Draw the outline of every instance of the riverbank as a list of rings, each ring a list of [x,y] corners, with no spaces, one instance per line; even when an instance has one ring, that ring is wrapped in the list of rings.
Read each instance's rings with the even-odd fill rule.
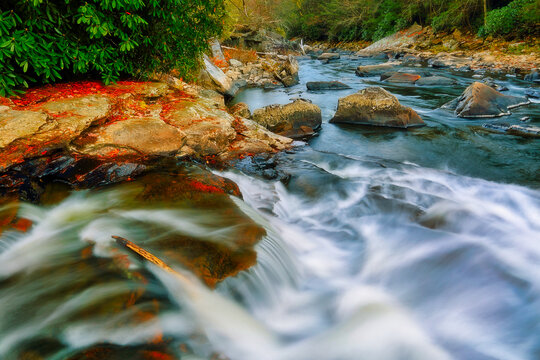
[[[522,76],[540,67],[540,39],[532,37],[518,41],[507,41],[503,39],[494,39],[490,37],[482,39],[471,33],[463,33],[457,30],[451,33],[434,33],[430,27],[423,28],[416,25],[373,43],[363,41],[351,42],[315,42],[310,45],[313,50],[325,52],[329,50],[338,51],[346,51],[363,56],[377,56],[384,52],[393,58],[402,57],[407,54],[416,56],[426,61],[448,57],[460,58],[468,60],[468,64],[473,70],[484,69],[514,73]]]

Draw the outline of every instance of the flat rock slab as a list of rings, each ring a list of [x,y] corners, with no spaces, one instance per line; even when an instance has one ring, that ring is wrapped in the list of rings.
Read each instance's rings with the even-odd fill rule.
[[[457,81],[453,80],[453,79],[441,76],[429,76],[427,77],[423,77],[419,79],[415,82],[415,85],[420,86],[444,86],[453,85],[457,83]]]
[[[322,82],[310,82],[306,83],[306,85],[307,89],[311,91],[330,90],[339,90],[350,89],[351,87],[345,84],[338,81],[330,81],[326,82],[320,81]]]
[[[139,154],[145,156],[157,156],[176,155],[180,152],[186,141],[186,135],[177,128],[166,123],[160,119],[152,118],[133,118],[117,122],[107,126],[99,128],[98,130],[87,135],[86,139],[95,139],[91,143],[85,144],[78,150],[86,155],[103,156],[109,156],[111,152]]]
[[[337,112],[330,121],[332,123],[342,123],[377,126],[403,128],[416,127],[425,125],[423,121],[420,117],[413,109],[401,105],[396,97],[382,88],[378,87],[369,87],[354,94],[350,95],[339,100]]]
[[[527,98],[504,95],[485,84],[478,82],[473,82],[463,93],[460,97],[444,105],[443,108],[453,110],[456,116],[466,118],[489,118],[510,115],[510,109],[516,107],[529,104],[530,102]]]
[[[394,68],[401,64],[398,62],[387,62],[382,64],[370,65],[358,66],[355,72],[357,76],[364,77],[380,75]]]
[[[390,83],[400,83],[413,84],[418,80],[422,77],[421,76],[416,74],[402,73],[397,72],[393,74],[393,75],[383,81]]]
[[[253,112],[252,119],[269,130],[278,134],[292,138],[302,138],[312,133],[321,126],[322,120],[322,116],[321,109],[316,105],[304,100],[296,100],[295,102],[285,105],[273,105],[258,109]]]
[[[317,57],[318,60],[336,60],[341,58],[340,54],[338,53],[324,53]]]
[[[40,128],[46,124],[49,117],[47,114],[41,111],[20,111],[12,110],[7,107],[0,111],[0,150],[18,139],[27,137],[32,135],[39,131]]]

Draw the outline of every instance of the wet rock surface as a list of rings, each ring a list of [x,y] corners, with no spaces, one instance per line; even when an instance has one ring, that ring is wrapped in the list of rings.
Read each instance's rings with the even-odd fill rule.
[[[322,118],[321,109],[316,105],[304,100],[297,100],[292,103],[285,105],[273,105],[260,109],[254,111],[252,117],[254,121],[268,129],[281,135],[293,138],[302,138],[313,135],[315,131],[321,126]]]
[[[465,90],[461,96],[443,106],[444,109],[453,110],[456,116],[466,118],[476,118],[497,117],[511,114],[509,110],[515,107],[525,105],[530,103],[527,98],[504,95],[487,85],[479,82],[474,82]]]
[[[307,89],[311,91],[332,90],[339,90],[350,89],[350,86],[338,81],[319,81],[315,82],[307,82],[306,85]]]
[[[408,107],[401,105],[396,97],[387,91],[379,87],[369,87],[355,94],[339,99],[337,111],[334,116],[330,121],[332,123],[342,123],[377,126],[405,128],[421,126],[425,125],[420,117],[415,111]]]

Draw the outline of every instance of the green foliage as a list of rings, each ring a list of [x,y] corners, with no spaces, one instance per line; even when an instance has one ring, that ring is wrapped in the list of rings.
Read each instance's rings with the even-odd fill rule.
[[[476,31],[482,26],[484,15],[484,0],[300,0],[290,0],[291,5],[281,15],[289,36],[299,36],[313,40],[327,39],[331,40],[348,41],[361,39],[366,40],[377,40],[416,22],[422,25],[431,25],[435,31],[451,31],[456,28]],[[487,34],[497,35],[530,33],[534,31],[538,32],[540,19],[539,0],[486,0],[489,9],[495,9],[488,13],[488,25],[483,31]]]
[[[105,83],[113,82],[123,75],[144,77],[154,72],[177,70],[182,77],[189,77],[198,66],[199,54],[207,48],[207,39],[220,34],[223,24],[224,0],[58,0],[54,1],[40,0],[3,0],[0,6],[0,96],[10,95],[33,82],[42,83],[53,82],[67,76],[100,76]]]
[[[501,8],[490,11],[487,16],[486,26],[481,27],[479,33],[481,36],[494,35],[492,36],[503,35],[507,35],[512,33],[515,35],[521,35],[530,32],[538,31],[538,25],[540,22],[540,11],[537,0],[514,0],[509,4]]]

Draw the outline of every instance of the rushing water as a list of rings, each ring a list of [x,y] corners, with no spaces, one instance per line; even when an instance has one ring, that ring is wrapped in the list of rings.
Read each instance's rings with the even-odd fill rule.
[[[469,73],[445,73],[459,81],[455,87],[384,86],[421,114],[428,127],[404,131],[327,124],[336,108],[338,98],[379,82],[374,78],[358,78],[353,74],[359,60],[344,60],[326,65],[302,59],[299,86],[269,91],[249,88],[235,100],[247,102],[252,109],[299,96],[310,99],[323,109],[323,126],[319,136],[278,157],[278,170],[291,175],[286,183],[263,180],[234,170],[220,174],[237,182],[245,199],[233,199],[246,214],[268,231],[258,246],[258,264],[210,290],[188,275],[179,277],[148,265],[147,298],[137,302],[137,308],[101,310],[102,306],[137,289],[137,279],[126,280],[108,269],[116,255],[111,233],[140,241],[156,233],[154,227],[224,242],[230,235],[215,224],[225,215],[212,210],[148,208],[131,200],[129,186],[94,192],[75,192],[55,206],[23,205],[18,211],[34,223],[27,233],[5,232],[0,241],[0,359],[17,359],[20,350],[51,347],[49,359],[66,359],[78,349],[105,342],[121,345],[135,345],[152,340],[158,332],[176,344],[188,344],[191,353],[181,358],[210,359],[215,351],[233,360],[455,359],[540,359],[540,141],[487,132],[481,126],[486,120],[464,120],[436,108],[459,94],[472,80]],[[353,90],[313,93],[305,92],[305,81],[338,79],[352,86]],[[521,117],[530,116],[534,124],[540,122],[539,103],[515,110],[512,116],[499,121],[518,123]],[[497,80],[510,88],[510,94],[520,95],[528,85],[510,76]],[[82,263],[73,262],[73,254],[83,252],[89,241],[95,242],[94,256]],[[158,313],[144,321],[131,321],[136,312]],[[63,346],[44,345],[42,340],[52,338]],[[177,263],[170,264],[184,274]]]

